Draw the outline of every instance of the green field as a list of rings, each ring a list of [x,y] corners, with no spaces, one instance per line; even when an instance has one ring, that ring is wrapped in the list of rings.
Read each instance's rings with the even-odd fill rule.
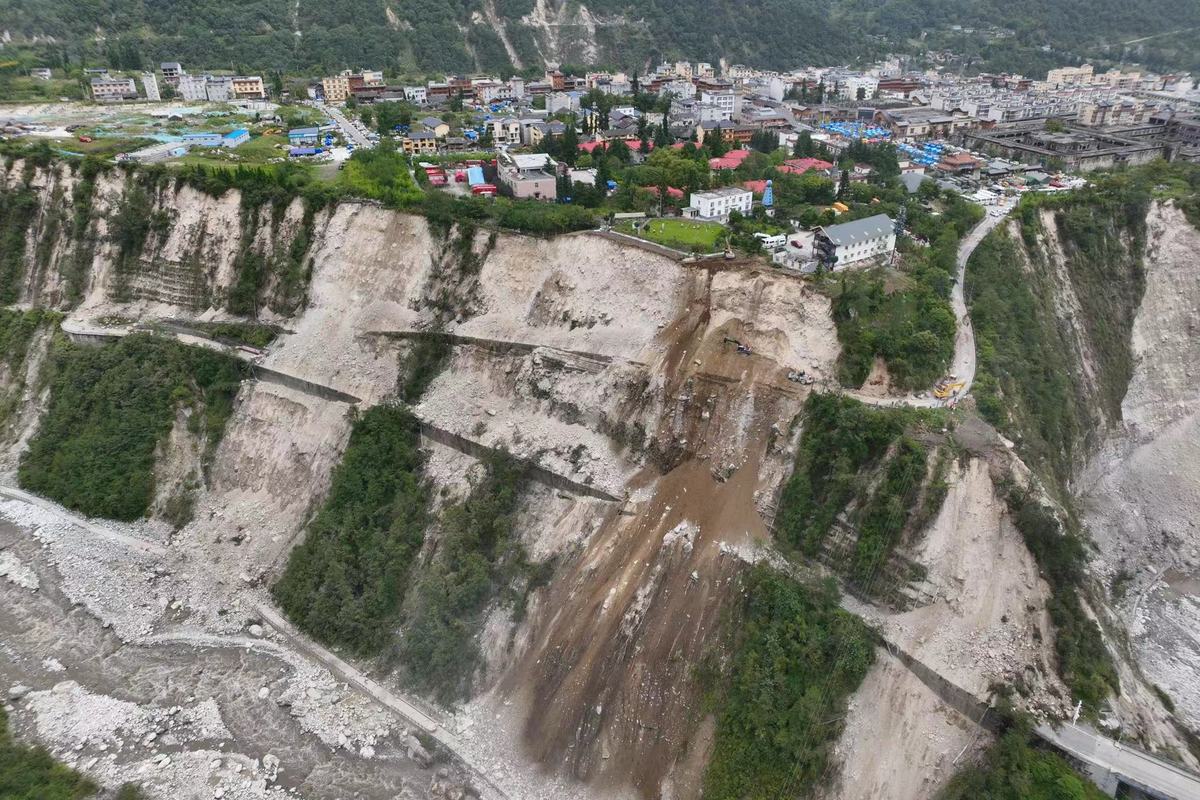
[[[716,223],[698,222],[676,219],[653,219],[648,222],[638,231],[629,231],[643,238],[667,246],[690,251],[714,252],[725,235],[725,227]]]

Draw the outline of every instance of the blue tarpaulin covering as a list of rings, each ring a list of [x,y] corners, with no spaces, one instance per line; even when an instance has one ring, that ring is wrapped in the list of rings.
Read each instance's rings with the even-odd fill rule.
[[[467,175],[469,185],[473,187],[485,183],[485,181],[482,167],[478,166],[473,166],[468,168]]]

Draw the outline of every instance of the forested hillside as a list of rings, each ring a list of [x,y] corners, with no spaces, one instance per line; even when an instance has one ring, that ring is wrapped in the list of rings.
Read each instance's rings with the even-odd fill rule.
[[[1027,71],[1045,57],[1059,62],[1088,58],[1120,60],[1122,53],[1156,67],[1193,67],[1198,57],[1186,30],[1200,24],[1200,4],[1187,0],[1084,1],[918,0],[763,0],[747,3],[728,0],[634,3],[629,0],[596,0],[579,4],[556,0],[349,0],[244,0],[190,0],[181,4],[135,0],[97,0],[83,5],[63,0],[0,0],[0,20],[22,56],[100,63],[129,68],[175,59],[193,67],[322,72],[345,67],[377,67],[400,73],[537,70],[547,62],[644,68],[662,58],[741,62],[767,68],[848,62],[894,51],[945,45],[974,58],[976,66],[993,64]],[[973,38],[958,31],[945,38],[955,25],[978,29],[998,26],[1014,33],[1001,39]],[[1155,39],[1125,47],[1126,40],[1158,35]]]

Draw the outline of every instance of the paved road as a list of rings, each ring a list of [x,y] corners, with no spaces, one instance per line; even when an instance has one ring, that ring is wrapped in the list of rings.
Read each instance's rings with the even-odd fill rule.
[[[956,281],[952,289],[951,304],[956,318],[957,326],[955,349],[951,370],[965,384],[959,395],[964,396],[970,391],[976,371],[976,351],[974,333],[965,300],[965,275],[967,262],[975,249],[987,234],[1006,219],[1014,204],[1002,205],[1003,214],[996,216],[989,215],[972,229],[960,243],[958,252]]]
[[[316,104],[317,108],[331,117],[337,124],[344,137],[355,145],[355,147],[368,148],[374,147],[374,143],[338,109],[332,106],[321,104]]]
[[[957,273],[951,296],[951,306],[956,319],[955,351],[948,371],[965,384],[958,394],[959,399],[966,396],[972,385],[976,370],[976,353],[974,333],[965,300],[964,288],[966,265],[974,250],[988,233],[1004,221],[1015,205],[1008,204],[1000,207],[1004,213],[996,216],[990,214],[968,232],[960,243],[956,261]],[[890,407],[904,406],[930,408],[943,406],[946,402],[933,397],[931,392],[926,392],[926,397],[919,397],[913,394],[901,397],[892,396],[878,397],[856,390],[847,390],[834,386],[824,388],[833,391],[839,391],[866,404]]]
[[[1081,761],[1093,766],[1093,778],[1103,789],[1115,795],[1118,780],[1166,800],[1200,800],[1200,776],[1145,752],[1114,741],[1085,725],[1064,724],[1056,728],[1044,724],[1035,729],[1039,736],[1051,744]]]

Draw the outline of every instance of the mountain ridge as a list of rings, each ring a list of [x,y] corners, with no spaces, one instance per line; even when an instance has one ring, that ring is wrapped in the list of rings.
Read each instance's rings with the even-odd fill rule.
[[[868,60],[888,53],[948,47],[981,67],[1028,70],[1044,61],[1139,60],[1161,68],[1193,66],[1197,56],[1187,44],[1187,30],[1200,24],[1200,5],[1183,1],[1059,0],[1043,3],[988,0],[915,2],[911,0],[764,0],[751,4],[719,0],[703,0],[690,4],[659,0],[636,5],[626,0],[455,0],[443,4],[425,0],[330,0],[316,4],[307,0],[193,0],[171,5],[141,0],[102,0],[82,6],[62,0],[0,0],[6,46],[29,45],[43,58],[111,62],[114,49],[150,64],[175,59],[195,68],[327,72],[343,68],[374,67],[402,74],[449,72],[512,72],[562,64],[601,65],[641,70],[661,59],[724,60],[773,69]],[[992,27],[1006,31],[986,35],[975,30]],[[1127,47],[1121,43],[1145,37],[1156,37]]]

